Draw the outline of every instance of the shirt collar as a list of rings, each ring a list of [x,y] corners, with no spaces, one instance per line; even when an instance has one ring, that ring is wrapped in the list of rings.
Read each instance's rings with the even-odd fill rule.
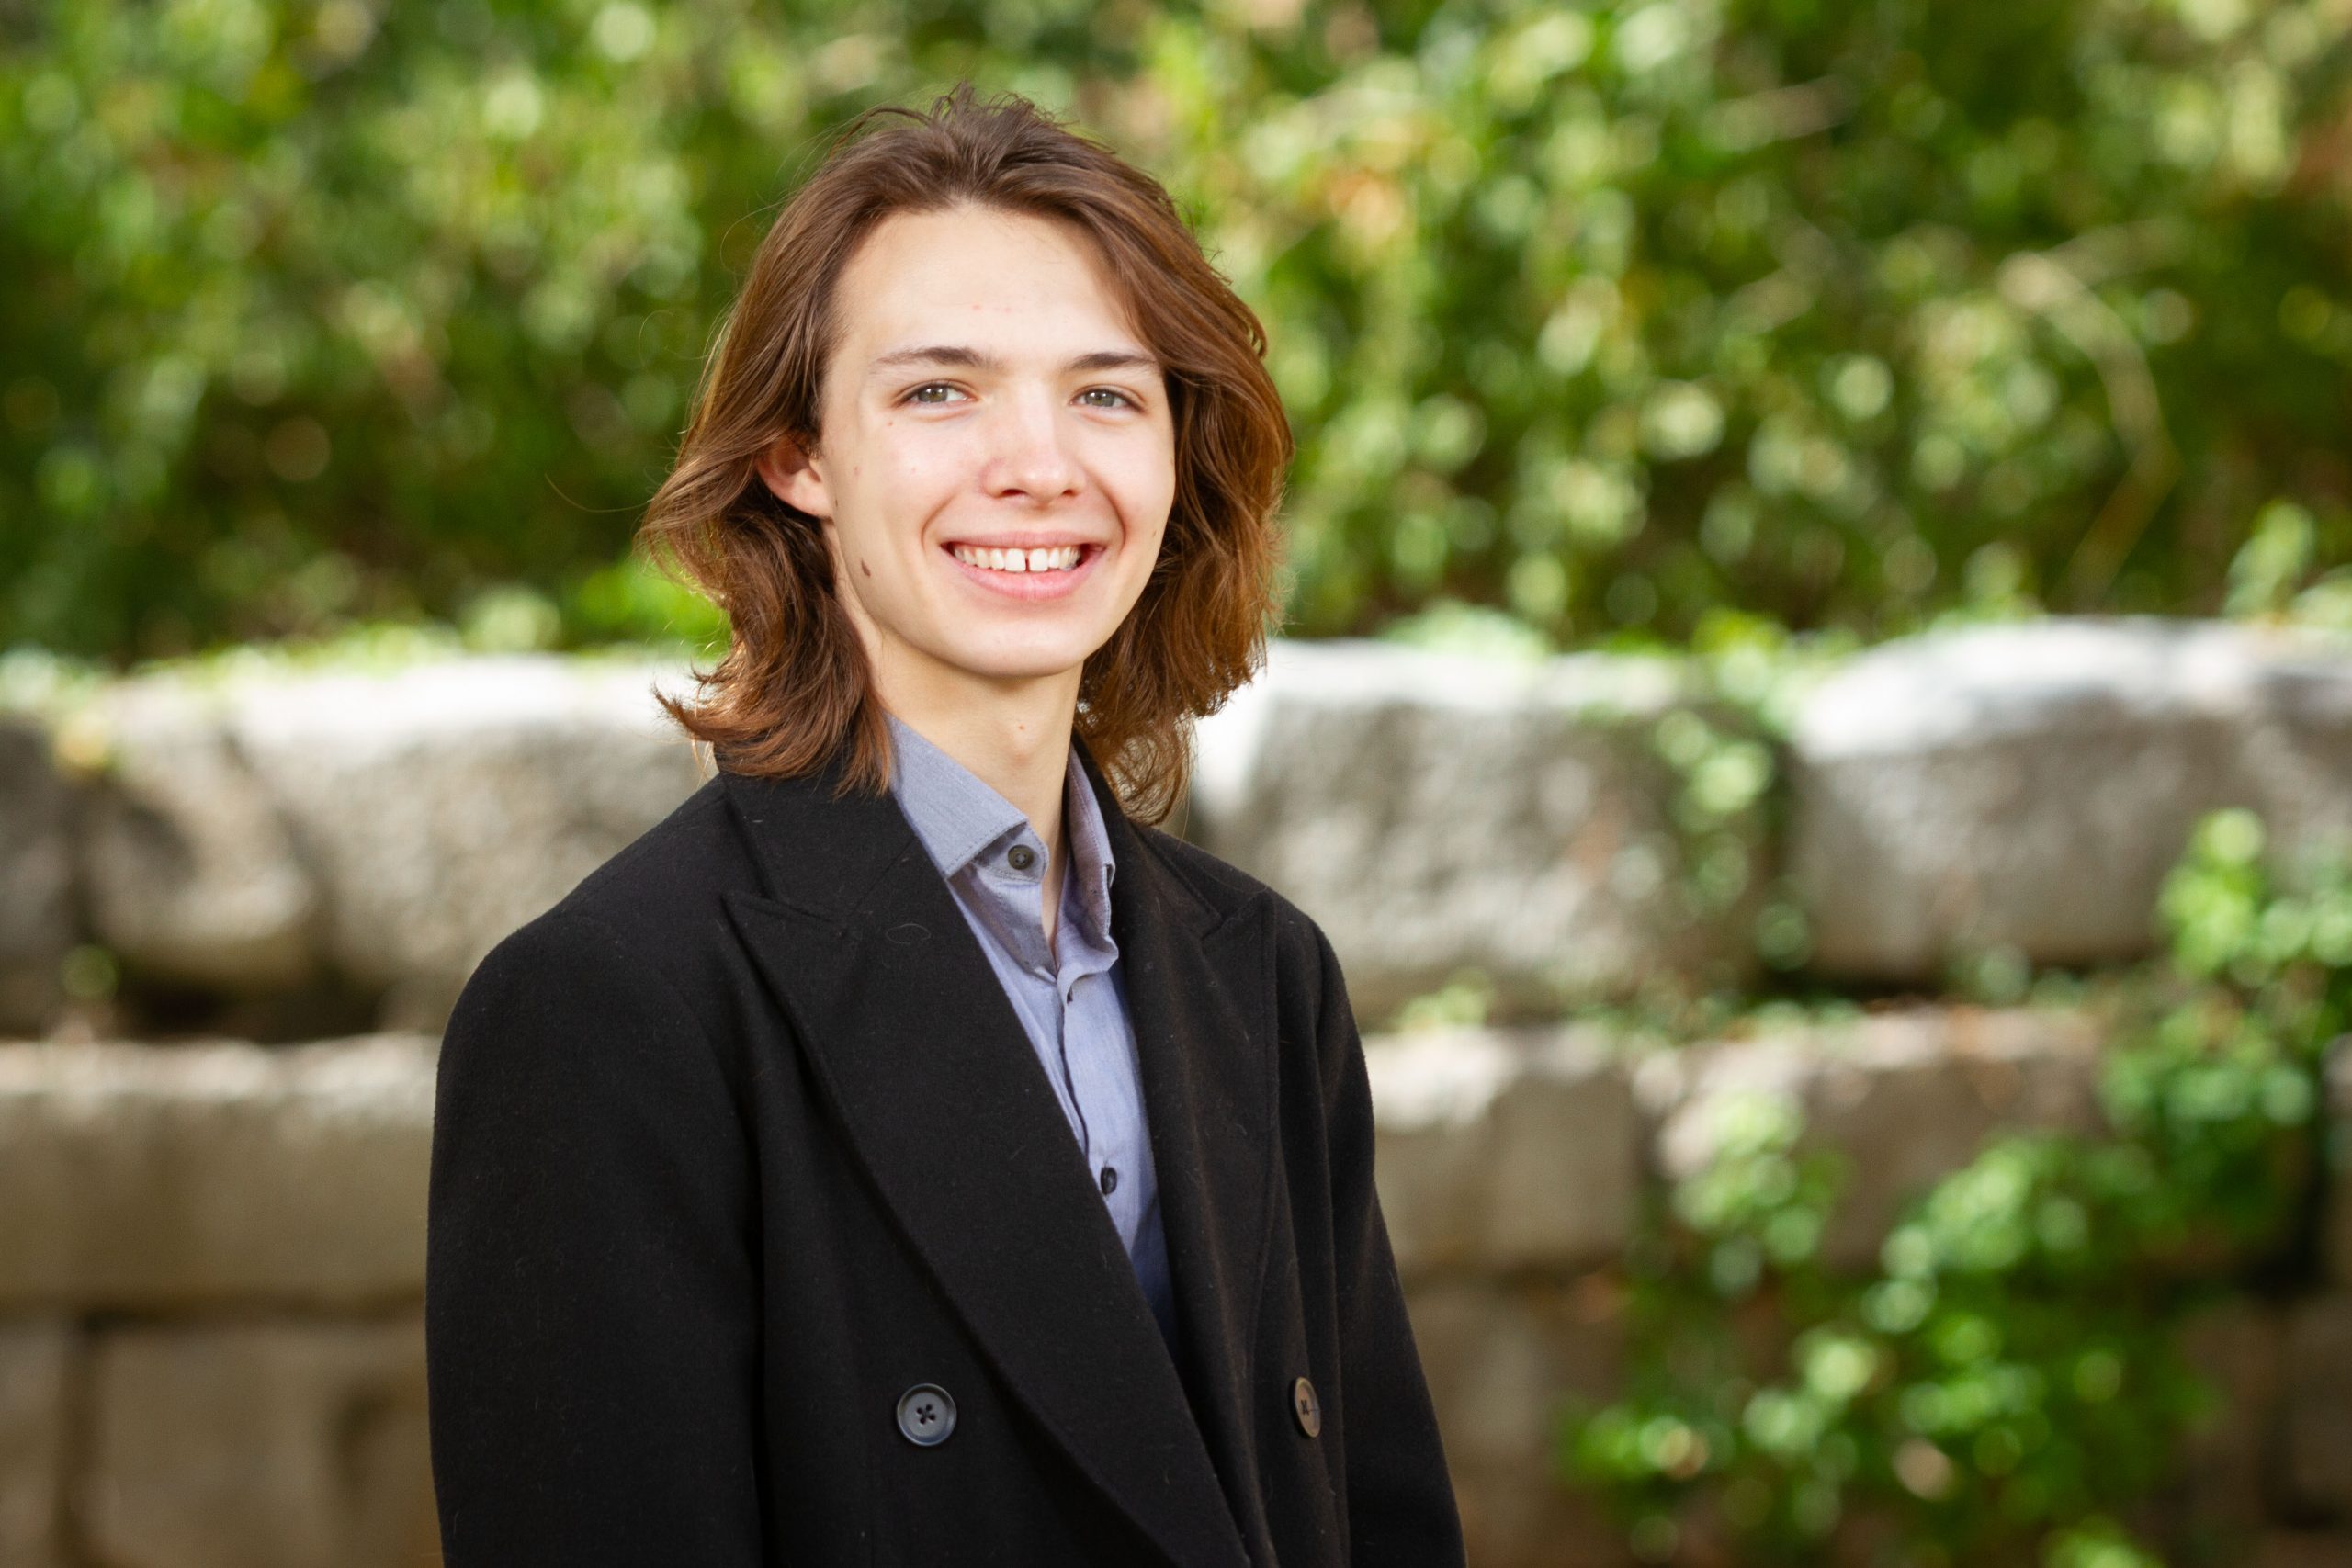
[[[886,715],[892,737],[892,789],[921,841],[944,875],[953,878],[992,843],[1027,826],[1026,818],[998,792],[895,715]]]
[[[1117,869],[1100,807],[1073,740],[1066,773],[1064,813],[1076,890],[1096,938],[1108,947],[1111,923],[1110,888]]]
[[[992,787],[898,716],[885,713],[892,738],[892,789],[916,834],[943,876],[955,879],[992,846],[1032,827],[1023,814]],[[1073,739],[1065,766],[1064,814],[1073,885],[1095,934],[1107,936],[1110,925],[1109,888],[1116,868],[1102,817]]]

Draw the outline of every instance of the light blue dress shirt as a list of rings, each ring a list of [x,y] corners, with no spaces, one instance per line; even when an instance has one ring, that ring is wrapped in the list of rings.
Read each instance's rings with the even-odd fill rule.
[[[1068,845],[1055,939],[1045,938],[1041,895],[1049,858],[1045,844],[1017,807],[893,714],[887,716],[893,743],[893,793],[918,838],[946,882],[1031,1041],[1170,1347],[1175,1347],[1172,1293],[1134,1033],[1112,931],[1110,888],[1116,869],[1101,812],[1073,741],[1066,766],[1063,817]]]

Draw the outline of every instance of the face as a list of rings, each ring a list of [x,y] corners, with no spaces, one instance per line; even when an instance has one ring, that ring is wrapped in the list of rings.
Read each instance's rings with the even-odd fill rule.
[[[971,208],[886,218],[852,255],[836,284],[841,333],[825,375],[816,451],[780,442],[760,467],[764,480],[787,502],[823,522],[844,602],[866,645],[885,702],[903,713],[915,699],[953,700],[974,684],[1060,681],[1073,696],[1082,660],[1110,638],[1139,597],[1159,551],[1175,490],[1173,427],[1161,366],[1136,333],[1085,235],[1057,220]]]

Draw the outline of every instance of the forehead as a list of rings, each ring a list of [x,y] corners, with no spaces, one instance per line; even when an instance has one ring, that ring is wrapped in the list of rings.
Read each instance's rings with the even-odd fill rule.
[[[1115,288],[1091,237],[1066,220],[978,208],[960,208],[943,211],[893,214],[875,226],[852,254],[838,280],[836,304],[841,328],[840,352],[854,373],[870,357],[908,344],[946,342],[991,347],[1011,357],[1104,348],[1143,349],[1124,295]]]

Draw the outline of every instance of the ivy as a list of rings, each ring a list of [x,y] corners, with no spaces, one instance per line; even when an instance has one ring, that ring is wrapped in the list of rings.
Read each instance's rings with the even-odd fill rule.
[[[1559,1452],[1564,1476],[1598,1491],[1618,1514],[1638,1555],[1662,1562],[1706,1540],[1747,1562],[1815,1562],[1832,1547],[1859,1560],[1951,1565],[2041,1562],[2048,1568],[2152,1568],[2162,1561],[2146,1506],[2176,1473],[2181,1441],[2215,1397],[2187,1361],[2180,1333],[2189,1315],[2240,1287],[2290,1282],[2308,1271],[2321,1158],[2324,1058],[2352,1011],[2352,859],[2328,849],[2276,865],[2258,818],[2233,809],[2202,820],[2160,898],[2165,952],[2099,995],[2103,1127],[2095,1134],[2026,1132],[1999,1136],[1903,1212],[1867,1276],[1840,1276],[1822,1265],[1819,1242],[1849,1175],[1837,1153],[1807,1146],[1801,1110],[1788,1098],[1757,1093],[1717,1101],[1714,1158],[1660,1196],[1629,1259],[1631,1349],[1624,1397],[1566,1413]]]

